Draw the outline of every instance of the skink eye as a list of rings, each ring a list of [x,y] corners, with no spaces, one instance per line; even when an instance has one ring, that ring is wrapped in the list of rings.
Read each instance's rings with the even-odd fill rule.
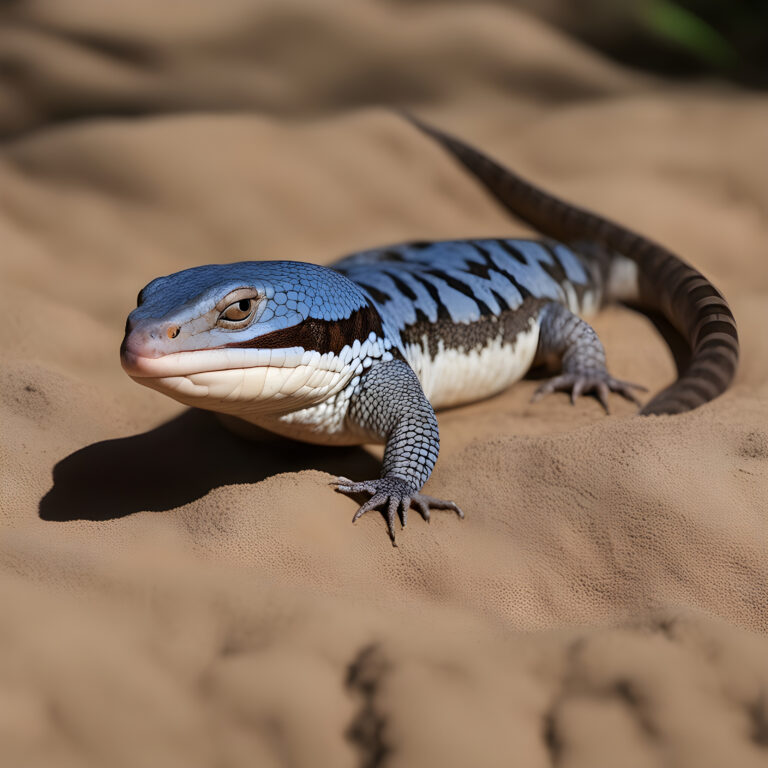
[[[223,319],[235,322],[243,320],[251,313],[253,302],[251,299],[243,299],[228,306],[224,311],[221,316]]]
[[[230,297],[235,300],[225,305],[218,318],[217,323],[220,327],[236,330],[247,327],[253,319],[256,312],[258,302],[257,299],[247,295],[241,298],[236,294],[239,293],[242,295],[243,291],[237,291]]]

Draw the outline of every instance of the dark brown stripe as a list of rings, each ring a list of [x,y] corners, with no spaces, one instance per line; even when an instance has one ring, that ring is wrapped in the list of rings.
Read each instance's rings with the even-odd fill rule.
[[[380,304],[385,304],[392,300],[392,297],[374,286],[372,286],[358,279],[357,283],[366,290],[374,300]]]
[[[694,288],[690,288],[688,294],[683,300],[693,304],[695,304],[699,301],[711,297],[716,297],[721,298],[716,290],[712,285],[707,282],[703,282]],[[700,275],[696,274],[691,277],[702,279]]]
[[[405,257],[400,253],[393,249],[385,251],[380,258],[385,261],[400,262],[405,261]]]
[[[728,319],[721,319],[721,315],[717,317],[707,321],[700,327],[696,336],[692,341],[692,345],[695,350],[699,341],[712,334],[719,333],[729,335],[736,340],[736,330],[734,324]]]
[[[496,291],[493,289],[491,289],[491,293],[497,302],[500,308],[501,312],[509,311],[510,307],[506,300]]]
[[[578,282],[570,280],[567,275],[563,264],[560,260],[556,250],[551,242],[544,241],[538,244],[550,255],[553,263],[548,265],[545,261],[539,262],[542,269],[561,287],[566,283],[570,285],[576,295],[579,307],[583,307],[584,295],[590,288],[594,287],[594,283],[587,277],[587,282]],[[589,276],[589,270],[585,268],[585,274]]]
[[[513,285],[518,291],[523,299],[532,298],[531,292],[526,288],[510,273],[500,266],[496,266],[496,271]]]
[[[526,298],[520,306],[512,310],[503,311],[498,315],[481,316],[478,320],[467,323],[457,323],[447,318],[439,318],[433,323],[421,312],[416,322],[405,327],[400,334],[404,344],[416,344],[424,349],[426,335],[426,350],[433,360],[438,352],[441,341],[445,349],[460,349],[468,352],[472,350],[481,350],[497,339],[501,339],[502,344],[509,345],[514,343],[521,331],[528,330],[531,318],[536,316],[549,299],[540,299]]]
[[[717,393],[723,390],[725,372],[720,365],[711,366],[706,364],[707,361],[697,361],[696,365],[686,372],[688,376],[710,384],[713,390]]]
[[[713,287],[699,273],[693,272],[684,278],[675,286],[670,291],[670,303],[674,305],[685,300],[684,297],[691,296],[695,298],[698,296],[697,291],[704,289],[710,290]],[[697,284],[694,288],[689,285],[695,281]]]
[[[453,322],[449,312],[441,300],[439,294],[437,287],[430,281],[426,279],[417,273],[413,273],[411,277],[414,281],[419,282],[427,291],[436,306],[438,319],[442,319],[451,322]]]
[[[306,350],[318,351],[322,354],[330,352],[339,355],[345,346],[351,346],[355,340],[364,341],[373,330],[379,337],[384,337],[379,313],[372,306],[365,306],[353,312],[348,318],[330,321],[309,318],[291,327],[274,331],[246,341],[227,344],[223,347],[232,348],[280,349],[300,347]]]
[[[476,297],[475,293],[470,287],[459,280],[438,269],[431,269],[424,272],[443,281],[451,288],[457,292],[465,296],[474,302],[478,308],[481,315],[485,316],[494,314],[485,302]]]
[[[711,391],[706,382],[687,376],[683,379],[686,385],[684,391],[686,394],[690,392],[692,400],[697,397],[699,398],[701,403],[708,402],[714,398],[717,395]],[[683,391],[681,388],[679,395],[681,398],[683,395]]]
[[[539,264],[543,271],[549,275],[557,284],[562,286],[566,282],[571,283],[575,289],[577,285],[568,280],[564,267],[558,258],[554,249],[547,242],[540,242],[539,245],[548,253],[552,260],[551,264],[546,263],[546,261],[540,261]]]
[[[487,265],[472,261],[467,260],[466,265],[466,270],[468,273],[481,278],[481,279],[491,281],[490,273],[491,269]]]
[[[417,294],[399,277],[394,272],[388,271],[383,272],[391,279],[398,291],[411,301],[416,301],[418,298]]]
[[[672,286],[676,285],[676,282],[693,273],[692,268],[687,264],[679,260],[676,258],[666,258],[659,263],[653,275],[654,282],[666,292],[671,292]]]
[[[530,266],[523,253],[522,253],[510,243],[502,239],[497,239],[496,242],[500,247],[504,251],[515,260],[526,267]]]
[[[700,354],[711,350],[711,354],[717,354],[726,359],[737,358],[738,354],[738,344],[736,339],[731,336],[724,337],[718,336],[719,337],[709,339],[699,344],[697,349]]]

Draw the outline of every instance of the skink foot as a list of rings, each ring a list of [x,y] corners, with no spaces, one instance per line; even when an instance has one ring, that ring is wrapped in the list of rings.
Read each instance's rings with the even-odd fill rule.
[[[607,413],[610,413],[608,402],[608,392],[614,392],[640,406],[641,402],[632,390],[647,391],[647,388],[640,385],[615,379],[606,372],[602,371],[589,371],[582,373],[566,373],[547,380],[536,390],[532,398],[532,402],[536,402],[543,397],[556,391],[563,390],[571,392],[571,401],[574,405],[580,395],[588,393],[594,393]]]
[[[331,482],[338,492],[351,495],[362,493],[372,494],[370,498],[358,509],[353,518],[354,523],[365,513],[375,508],[385,508],[388,530],[393,546],[396,546],[395,533],[395,520],[399,516],[402,527],[406,526],[408,509],[412,506],[416,508],[425,520],[430,522],[430,509],[446,509],[455,511],[461,519],[465,515],[455,503],[422,494],[405,480],[395,477],[390,477],[361,482],[354,482],[346,478],[340,477]]]

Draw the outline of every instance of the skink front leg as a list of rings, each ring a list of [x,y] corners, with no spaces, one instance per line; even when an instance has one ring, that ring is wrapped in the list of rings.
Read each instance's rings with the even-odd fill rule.
[[[385,508],[390,538],[395,545],[395,521],[398,514],[404,528],[407,521],[407,511],[412,504],[428,522],[431,508],[453,510],[462,518],[464,513],[453,502],[440,500],[420,493],[422,487],[429,477],[437,459],[439,448],[439,436],[437,422],[433,409],[423,392],[414,371],[403,361],[390,361],[373,365],[362,379],[350,403],[347,419],[365,430],[375,438],[386,443],[380,479],[356,483],[345,478],[339,478],[333,483],[338,491],[346,494],[369,493],[372,497],[356,511],[353,522],[371,509]]]

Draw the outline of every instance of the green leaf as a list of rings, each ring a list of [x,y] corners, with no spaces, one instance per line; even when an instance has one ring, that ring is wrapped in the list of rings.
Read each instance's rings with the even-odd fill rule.
[[[714,28],[692,12],[669,0],[648,0],[638,5],[639,20],[649,30],[659,36],[677,45],[712,66],[722,69],[730,69],[738,62],[738,55],[726,39]]]

